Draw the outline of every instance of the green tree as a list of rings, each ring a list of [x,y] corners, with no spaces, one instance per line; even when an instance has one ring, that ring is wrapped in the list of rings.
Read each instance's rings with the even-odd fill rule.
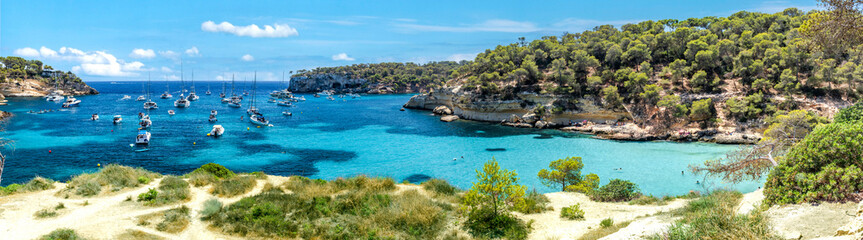
[[[709,98],[698,100],[693,102],[691,106],[691,111],[689,116],[691,120],[696,121],[704,121],[713,118],[715,113],[713,106],[712,100],[713,99]]]
[[[566,157],[568,158],[555,160],[549,164],[549,169],[542,169],[538,174],[538,176],[544,185],[551,187],[560,186],[561,191],[567,191],[588,192],[594,189],[590,187],[598,183],[598,176],[589,178],[586,176],[581,175],[581,171],[584,166],[581,157]]]
[[[620,95],[616,86],[609,86],[602,89],[602,94],[605,101],[607,105],[614,107],[616,107],[622,104],[622,98]]]
[[[660,93],[662,89],[662,88],[657,85],[653,84],[648,84],[650,85],[645,86],[643,92],[638,95],[647,103],[650,104],[656,104],[659,99]]]
[[[477,182],[475,182],[469,191],[465,194],[463,202],[467,211],[475,211],[481,209],[489,209],[496,216],[506,213],[508,209],[524,199],[526,187],[518,184],[519,179],[516,172],[511,170],[501,169],[497,161],[493,158],[485,164],[482,171],[477,170]]]
[[[702,70],[698,70],[690,79],[689,83],[692,88],[694,92],[712,92],[721,82],[718,77],[714,78],[710,78],[706,72]]]
[[[671,112],[673,117],[682,117],[687,115],[688,109],[686,105],[681,103],[680,97],[675,95],[667,95],[661,98],[661,100],[656,104],[661,107],[664,107]]]

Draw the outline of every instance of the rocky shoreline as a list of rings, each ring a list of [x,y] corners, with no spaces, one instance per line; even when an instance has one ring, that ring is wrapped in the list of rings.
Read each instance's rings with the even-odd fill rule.
[[[47,95],[54,91],[55,89],[51,82],[49,83],[35,79],[30,79],[18,80],[6,79],[5,82],[0,83],[0,94],[6,97],[42,97]],[[58,90],[63,92],[65,94],[78,96],[79,95],[92,95],[99,94],[99,92],[83,82],[78,82],[66,81],[58,84]]]
[[[421,94],[413,96],[403,107],[413,109],[430,110],[435,114],[441,116],[441,121],[449,122],[461,119],[497,123],[506,126],[524,128],[557,129],[569,132],[575,132],[594,135],[598,138],[615,140],[634,141],[653,141],[708,142],[724,144],[755,144],[761,139],[761,134],[746,130],[731,130],[713,127],[707,128],[697,128],[687,127],[664,130],[657,130],[652,126],[641,126],[631,122],[619,121],[619,119],[633,118],[628,112],[604,109],[588,99],[581,99],[579,107],[580,111],[572,111],[546,116],[538,116],[534,113],[533,108],[522,101],[513,100],[505,101],[482,100],[478,101],[467,101],[464,96],[459,96],[456,89]],[[535,94],[523,94],[518,97],[524,99],[531,99],[533,103],[540,105],[544,102],[558,101],[552,96],[546,96]]]

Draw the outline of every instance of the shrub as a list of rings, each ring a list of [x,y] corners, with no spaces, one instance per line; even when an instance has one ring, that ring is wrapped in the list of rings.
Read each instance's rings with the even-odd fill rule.
[[[55,217],[58,215],[57,212],[51,209],[43,209],[38,211],[33,215],[37,218],[44,218]]]
[[[203,203],[203,207],[200,213],[205,219],[219,212],[222,208],[222,203],[217,199],[209,199]]]
[[[605,218],[607,219],[603,219],[600,223],[600,225],[602,228],[606,228],[610,227],[614,225],[614,222],[612,218]]]
[[[141,184],[146,184],[150,182],[150,179],[148,177],[144,176],[139,176],[138,178],[138,182]]]
[[[149,202],[155,200],[158,195],[158,193],[155,189],[151,188],[148,191],[143,193],[139,194],[138,199],[138,201],[145,202]]]
[[[6,195],[14,193],[18,191],[23,186],[19,184],[11,184],[5,187],[0,186],[0,195]]]
[[[586,176],[581,175],[581,170],[584,166],[581,157],[566,157],[568,158],[555,160],[549,164],[549,169],[543,169],[538,172],[538,176],[542,181],[543,184],[550,187],[560,186],[560,191],[573,191],[586,193],[594,190],[598,185],[599,179],[596,174],[589,174]]]
[[[639,192],[637,185],[631,182],[626,180],[616,179],[612,179],[609,183],[601,187],[589,195],[590,199],[595,201],[608,202],[613,202],[628,201],[638,196]]]
[[[257,182],[253,177],[247,176],[234,176],[236,177],[227,178],[215,183],[213,187],[213,194],[224,197],[231,197],[243,194],[253,189]]]
[[[560,217],[565,219],[574,220],[583,220],[584,218],[584,211],[580,209],[580,204],[576,204],[568,207],[563,207],[561,210]]]
[[[40,237],[41,240],[82,240],[85,238],[80,237],[74,230],[66,228],[62,228],[55,230],[44,236]]]
[[[235,176],[236,174],[232,171],[221,165],[214,163],[208,163],[194,170],[192,173],[205,173],[210,174],[216,177],[221,179],[228,178]]]
[[[54,209],[57,210],[66,208],[65,207],[65,205],[61,202],[62,203],[58,203],[57,207],[56,205]]]
[[[851,106],[841,109],[834,117],[834,123],[858,123],[863,122],[863,101],[858,101],[857,103]]]
[[[681,219],[675,222],[665,233],[651,237],[650,239],[762,239],[778,239],[770,230],[767,220],[760,211],[754,211],[750,214],[738,215],[734,210],[742,196],[739,192],[717,191],[706,196],[689,202],[682,212],[677,213]]]
[[[73,177],[69,182],[68,188],[77,194],[83,196],[91,196],[99,194],[103,186],[107,186],[114,191],[118,191],[124,188],[139,187],[139,178],[143,176],[149,179],[157,178],[160,175],[140,168],[135,168],[111,164],[104,167],[95,173],[89,174],[83,174]]]
[[[101,185],[94,179],[89,179],[73,187],[76,189],[75,192],[78,195],[85,196],[92,196],[96,195],[100,193],[102,189]]]
[[[844,201],[852,198],[855,194],[863,189],[863,150],[863,124],[834,123],[819,126],[798,143],[791,148],[783,161],[771,171],[765,184],[765,204],[781,204],[820,201]]]
[[[481,237],[493,239],[495,238],[516,239],[526,239],[531,228],[532,222],[525,223],[516,217],[509,214],[495,214],[491,209],[484,208],[470,212],[467,219],[464,224],[465,228],[473,235],[476,237]]]
[[[188,225],[190,221],[190,217],[189,215],[190,209],[184,205],[180,207],[176,208],[165,211],[164,216],[162,221],[156,225],[156,229],[160,231],[171,233],[176,233],[180,232],[185,229]]]
[[[665,196],[661,199],[656,197],[652,195],[646,196],[647,195],[642,195],[634,199],[629,202],[632,205],[664,205],[668,203],[665,201],[673,200],[673,197]]]
[[[54,188],[54,184],[53,186],[54,181],[46,178],[40,177],[36,177],[32,179],[27,183],[22,186],[20,190],[29,192],[34,191],[40,191]]]
[[[421,184],[425,190],[433,192],[437,194],[440,194],[448,196],[454,195],[457,191],[456,187],[449,184],[446,180],[440,179],[430,179]]]
[[[192,185],[193,185],[197,187],[205,186],[209,184],[214,183],[218,181],[217,177],[211,174],[204,172],[193,172],[189,174],[188,173],[189,181]]]
[[[526,214],[539,213],[553,209],[547,205],[551,201],[544,195],[538,193],[535,189],[525,196],[523,201],[522,201],[514,207],[514,210]]]

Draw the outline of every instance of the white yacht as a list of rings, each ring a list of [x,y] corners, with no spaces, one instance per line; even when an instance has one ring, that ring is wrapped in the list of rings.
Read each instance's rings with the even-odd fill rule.
[[[250,106],[247,112],[250,116],[249,119],[251,123],[256,125],[263,126],[267,126],[269,125],[269,121],[262,115],[256,107],[256,73],[255,75],[255,79],[253,85],[253,90],[250,101]]]
[[[93,121],[97,121],[99,118],[98,114],[92,114],[91,116],[91,120]]]
[[[131,99],[131,96],[127,95],[125,95],[119,100],[127,100]]]
[[[209,122],[215,122],[219,120],[217,118],[216,115],[213,115],[211,114],[208,119]]]
[[[242,98],[238,96],[234,93],[234,85],[235,81],[233,76],[232,75],[231,92],[231,96],[228,100],[228,106],[231,107],[236,108],[240,108],[241,106],[241,104]]]
[[[143,108],[148,110],[153,109],[158,109],[158,107],[157,103],[152,101],[153,100],[149,100],[143,104]]]
[[[175,107],[180,108],[187,108],[190,106],[190,102],[185,98],[183,94],[181,94],[179,98],[174,102]]]
[[[143,108],[147,110],[156,109],[158,108],[158,106],[155,102],[150,99],[150,77],[148,72],[148,79],[147,86],[145,91],[146,99],[145,97],[146,102],[143,104]],[[145,96],[142,96],[138,98],[140,99]],[[144,114],[140,114],[138,115],[142,115]]]
[[[277,105],[282,106],[288,106],[288,107],[292,106],[291,102],[287,101],[279,101],[278,100]]]
[[[46,101],[58,102],[64,100],[64,97],[62,96],[62,92],[56,90],[46,96]]]
[[[65,101],[62,106],[63,108],[76,107],[80,104],[81,101],[71,96],[67,96]]]
[[[286,110],[281,113],[285,116],[292,116],[292,113],[290,111]]]
[[[199,99],[199,96],[196,95],[194,91],[192,91],[187,98],[187,100],[191,101],[195,101]]]
[[[113,123],[116,124],[120,124],[122,121],[122,116],[120,115],[115,115],[113,118]]]
[[[164,99],[168,99],[173,97],[170,93],[169,89],[169,85],[167,81],[166,83],[166,91],[162,94],[161,94],[160,98]]]
[[[221,126],[223,125],[214,125],[212,130],[211,131],[207,136],[218,137],[223,135],[225,131],[224,127]]]
[[[145,115],[141,120],[139,124],[141,127],[141,129],[150,129],[152,125],[152,122],[149,117]]]
[[[269,122],[264,116],[260,115],[253,115],[249,117],[250,122],[253,124],[261,126],[268,126],[269,124]]]
[[[174,110],[168,110],[168,114],[171,116],[175,115],[175,114]]]
[[[149,145],[151,135],[149,131],[143,130],[139,130],[138,134],[137,134],[135,143],[139,145]]]
[[[142,95],[138,97],[137,96],[136,101],[143,101],[147,100],[146,96]]]

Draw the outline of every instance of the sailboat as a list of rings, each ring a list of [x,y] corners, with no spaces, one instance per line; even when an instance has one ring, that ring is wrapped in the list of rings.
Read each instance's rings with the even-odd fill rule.
[[[180,97],[174,103],[175,107],[180,108],[187,108],[190,106],[190,102],[184,95],[185,88],[184,83],[182,62],[181,65],[181,83],[182,89]]]
[[[219,96],[220,96],[220,98],[224,99],[225,97],[225,93],[226,89],[225,91],[226,83],[224,82],[222,82],[223,88]]]
[[[143,108],[147,110],[153,109],[157,109],[158,107],[156,103],[150,99],[150,76],[148,72],[148,79],[146,91],[146,101],[143,105]]]
[[[187,96],[187,100],[191,101],[195,101],[199,99],[200,98],[196,95],[194,81],[194,72],[192,72],[192,76],[191,81],[192,85],[191,87],[191,91],[188,97]]]
[[[206,93],[205,91],[205,95],[210,95],[212,94],[210,90],[210,86],[208,83],[207,88],[208,86]]]
[[[236,108],[240,108],[241,106],[241,98],[236,95],[234,91],[234,77],[232,74],[232,80],[231,97],[228,102],[228,106]]]
[[[255,106],[256,104],[256,72],[254,81],[253,90],[251,101],[251,106],[247,111],[250,115],[249,119],[251,123],[256,125],[263,126],[269,126],[269,122],[258,110]]]
[[[58,88],[58,82],[55,78],[55,86],[54,91],[47,95],[46,97],[46,101],[59,102],[64,100],[62,93]]]
[[[160,97],[163,99],[167,99],[172,98],[172,95],[170,93],[169,86],[169,82],[166,81],[166,90]]]

